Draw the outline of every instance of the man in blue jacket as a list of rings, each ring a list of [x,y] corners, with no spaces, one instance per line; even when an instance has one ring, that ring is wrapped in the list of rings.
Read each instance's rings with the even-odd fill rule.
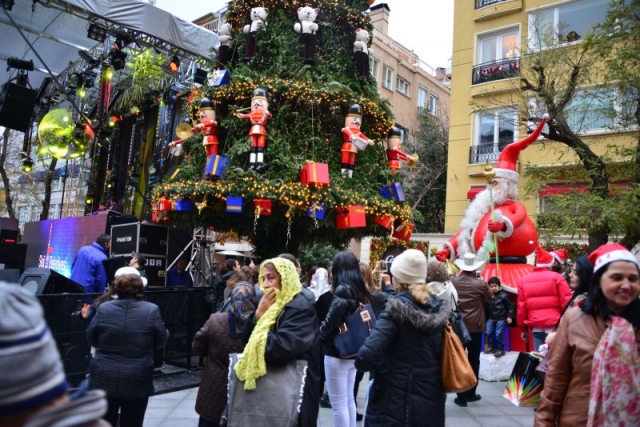
[[[72,265],[71,279],[84,287],[86,293],[104,293],[107,283],[107,276],[102,261],[108,258],[110,246],[111,238],[109,234],[101,234],[92,245],[85,246],[80,248]]]

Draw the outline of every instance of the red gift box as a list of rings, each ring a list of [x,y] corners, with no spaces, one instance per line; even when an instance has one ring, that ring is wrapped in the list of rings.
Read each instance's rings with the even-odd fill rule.
[[[303,167],[300,174],[301,183],[304,185],[308,185],[316,187],[324,187],[329,185],[330,183],[328,164],[322,163],[318,163],[310,161],[307,161]]]
[[[374,217],[374,222],[385,228],[390,229],[394,228],[393,227],[394,222],[395,218],[391,215],[387,215],[383,216],[379,215],[376,215],[375,219]]]
[[[171,200],[166,199],[162,199],[158,201],[157,206],[157,210],[160,211],[170,211],[174,210],[173,205],[173,201]]]
[[[266,199],[254,199],[254,204],[256,212],[257,215],[266,216],[271,215],[272,213],[272,200]]]
[[[366,227],[366,223],[365,212],[364,206],[358,205],[352,205],[345,208],[340,211],[336,216],[336,228],[339,229]]]
[[[392,236],[399,239],[403,240],[408,243],[411,237],[412,233],[415,228],[414,224],[408,222],[404,223],[394,230]]]

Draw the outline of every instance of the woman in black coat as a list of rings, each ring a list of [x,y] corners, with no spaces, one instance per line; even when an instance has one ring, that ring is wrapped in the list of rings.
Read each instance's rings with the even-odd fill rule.
[[[158,306],[142,300],[143,292],[143,283],[139,274],[129,274],[119,275],[117,271],[113,286],[114,300],[103,303],[98,308],[87,330],[87,338],[91,346],[95,347],[96,351],[90,365],[89,389],[103,389],[107,393],[108,409],[105,419],[113,426],[117,426],[130,427],[142,426],[149,396],[153,394],[154,349],[164,347],[169,336]]]
[[[234,259],[228,259],[220,265],[216,278],[214,279],[213,288],[214,295],[212,311],[213,313],[221,311],[225,299],[224,294],[227,287],[227,282],[241,267],[238,261]]]
[[[443,329],[449,317],[451,309],[448,303],[431,294],[430,288],[425,284],[427,265],[424,253],[410,248],[395,258],[391,267],[392,279],[397,292],[396,297],[388,300],[385,308],[377,320],[376,326],[360,350],[354,366],[360,371],[375,371],[375,378],[370,392],[365,420],[365,426],[402,427],[406,426],[443,427],[445,423],[445,407],[446,395],[442,386],[440,361],[442,348]]]

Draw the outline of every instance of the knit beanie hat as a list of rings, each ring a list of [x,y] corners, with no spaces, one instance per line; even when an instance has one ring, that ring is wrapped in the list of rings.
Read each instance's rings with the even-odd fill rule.
[[[68,388],[59,353],[56,344],[44,319],[43,312],[38,299],[24,290],[19,285],[0,282],[0,417],[14,416],[40,407],[65,394]]]
[[[400,283],[409,284],[423,284],[426,282],[427,270],[427,262],[426,257],[423,252],[415,249],[407,249],[399,255],[394,258],[390,270],[392,274]]]

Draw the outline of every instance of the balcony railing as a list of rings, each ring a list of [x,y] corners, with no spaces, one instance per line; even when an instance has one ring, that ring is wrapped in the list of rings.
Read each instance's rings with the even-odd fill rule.
[[[485,7],[504,2],[509,0],[475,0],[475,10],[477,10]]]
[[[518,76],[520,73],[520,58],[515,58],[513,59],[504,59],[496,61],[493,61],[481,64],[474,67],[472,73],[472,85],[511,78]]]
[[[487,144],[475,145],[470,147],[469,158],[469,164],[475,164],[484,163],[488,160],[491,162],[496,162],[498,158],[501,151],[508,143],[500,144],[495,144]]]

